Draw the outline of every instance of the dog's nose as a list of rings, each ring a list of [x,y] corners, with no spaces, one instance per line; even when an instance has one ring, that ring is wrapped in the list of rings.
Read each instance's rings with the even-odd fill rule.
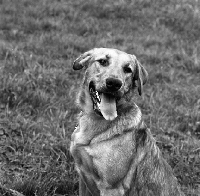
[[[106,81],[106,86],[108,90],[112,91],[116,91],[120,89],[122,85],[122,81],[118,79],[114,78],[107,78]]]

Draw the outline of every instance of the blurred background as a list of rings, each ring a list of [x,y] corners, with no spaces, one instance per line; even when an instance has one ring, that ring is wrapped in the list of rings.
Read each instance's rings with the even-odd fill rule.
[[[200,196],[200,190],[200,0],[88,0],[0,0],[0,186],[15,190],[27,196],[78,196],[78,179],[74,167],[73,160],[69,152],[70,136],[76,125],[76,116],[79,111],[75,104],[76,93],[82,79],[83,71],[72,71],[72,61],[82,53],[95,47],[107,47],[119,49],[131,54],[135,54],[142,65],[146,67],[149,74],[149,81],[144,87],[144,94],[142,98],[135,94],[135,101],[142,110],[146,124],[150,127],[165,158],[171,166],[183,190],[187,196]]]

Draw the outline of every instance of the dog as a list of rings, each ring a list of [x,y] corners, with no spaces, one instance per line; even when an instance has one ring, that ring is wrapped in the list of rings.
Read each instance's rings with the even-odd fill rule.
[[[138,90],[139,95],[142,95],[143,89],[143,85],[147,82],[148,74],[146,70],[140,63],[135,56],[116,49],[106,48],[95,48],[79,56],[73,63],[73,70],[85,69],[85,73],[81,87],[77,97],[77,103],[82,111],[79,116],[78,121],[78,125],[72,135],[71,140],[70,151],[75,161],[76,168],[80,177],[79,184],[79,195],[82,196],[184,196],[173,173],[171,168],[163,158],[150,131],[147,127],[142,119],[141,111],[133,100],[135,90]]]

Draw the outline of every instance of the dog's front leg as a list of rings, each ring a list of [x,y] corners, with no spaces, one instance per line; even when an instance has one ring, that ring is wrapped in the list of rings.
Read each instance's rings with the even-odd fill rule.
[[[88,189],[86,185],[80,177],[79,178],[79,196],[93,196]]]
[[[140,162],[144,157],[145,155],[144,151],[140,149],[138,153],[137,154],[134,159],[133,159],[128,172],[123,181],[123,186],[127,195],[130,196],[135,196],[139,195],[137,194],[135,189],[133,185],[132,184],[133,180],[134,181],[135,172],[137,172],[137,167]],[[127,192],[128,190],[128,194]]]
[[[79,196],[100,196],[100,191],[98,190],[96,185],[90,176],[86,177],[83,172],[80,172],[79,175],[80,175],[79,180]]]

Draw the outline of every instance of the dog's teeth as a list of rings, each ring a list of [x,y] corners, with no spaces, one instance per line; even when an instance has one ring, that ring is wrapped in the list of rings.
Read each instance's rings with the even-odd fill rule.
[[[95,95],[96,93],[96,97],[99,103],[100,103],[101,100],[98,92],[96,90]]]
[[[97,103],[97,106],[100,111],[100,103]]]

